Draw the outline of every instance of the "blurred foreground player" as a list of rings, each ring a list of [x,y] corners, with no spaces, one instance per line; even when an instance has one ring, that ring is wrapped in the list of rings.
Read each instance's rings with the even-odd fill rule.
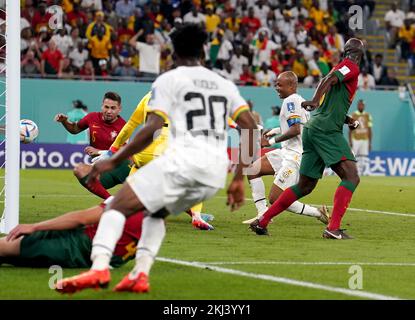
[[[325,166],[330,167],[342,180],[335,193],[333,210],[330,222],[323,234],[323,238],[336,239],[351,239],[340,227],[341,221],[351,200],[353,193],[360,181],[357,170],[355,158],[342,132],[344,122],[351,127],[355,127],[355,121],[347,114],[357,89],[357,81],[359,73],[359,66],[364,48],[362,41],[355,38],[348,40],[344,48],[344,58],[319,84],[313,97],[312,101],[303,101],[301,106],[310,111],[318,108],[316,112],[305,126],[303,132],[303,156],[301,162],[299,183],[285,190],[274,204],[267,210],[263,216],[250,224],[250,228],[259,235],[264,235],[268,234],[267,227],[272,218],[285,210],[297,200],[312,192],[323,173]]]
[[[254,136],[257,127],[245,101],[234,84],[200,65],[200,59],[207,36],[200,25],[186,23],[171,35],[175,53],[177,68],[159,76],[153,84],[147,122],[130,144],[123,148],[110,159],[96,162],[91,173],[91,179],[95,178],[102,172],[110,170],[124,159],[142,150],[152,142],[154,135],[170,117],[170,139],[168,147],[164,153],[129,177],[102,217],[95,237],[91,256],[93,263],[91,270],[74,277],[57,282],[57,290],[64,293],[77,291],[99,285],[104,286],[110,282],[109,262],[116,243],[121,234],[126,217],[139,210],[145,210],[148,214],[143,221],[143,233],[138,245],[135,268],[115,287],[115,291],[149,292],[148,276],[165,234],[164,218],[171,213],[176,214],[198,203],[213,197],[219,189],[225,187],[228,165],[226,123],[229,114],[244,131],[241,136],[241,157],[234,176],[227,190],[228,200],[231,210],[238,209],[244,202],[243,168],[250,164],[255,153]]]
[[[92,266],[90,257],[92,246],[92,240],[96,232],[99,220],[104,211],[105,203],[91,208],[67,213],[52,219],[32,224],[21,224],[14,228],[7,236],[0,239],[0,263],[10,264],[23,267],[49,267],[53,265],[58,265],[64,268],[84,268]],[[121,237],[117,243],[110,263],[111,267],[118,267],[135,257],[137,243],[141,235],[141,229],[143,217],[142,212],[128,216]]]

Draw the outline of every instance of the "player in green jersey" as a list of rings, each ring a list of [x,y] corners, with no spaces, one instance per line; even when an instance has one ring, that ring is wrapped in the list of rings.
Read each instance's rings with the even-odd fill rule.
[[[268,234],[267,227],[271,219],[286,209],[295,201],[312,192],[326,167],[331,167],[334,172],[341,178],[341,182],[335,193],[333,210],[330,222],[323,234],[323,237],[333,239],[351,239],[340,227],[341,220],[351,200],[353,193],[359,182],[359,177],[354,156],[342,132],[345,122],[352,129],[359,125],[347,114],[357,89],[357,81],[359,73],[359,66],[364,47],[363,42],[355,38],[348,40],[344,48],[344,59],[319,83],[312,100],[302,102],[302,107],[310,111],[317,110],[305,126],[303,132],[303,153],[300,170],[300,178],[297,184],[285,190],[276,201],[261,218],[251,223],[250,229],[260,235]]]

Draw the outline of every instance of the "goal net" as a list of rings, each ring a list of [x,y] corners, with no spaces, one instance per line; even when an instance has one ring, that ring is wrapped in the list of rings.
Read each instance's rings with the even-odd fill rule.
[[[19,185],[20,141],[20,29],[20,1],[14,0],[0,0],[0,112],[0,126],[1,130],[0,135],[0,202],[1,208],[0,229],[0,233],[7,233],[18,224],[19,218]]]

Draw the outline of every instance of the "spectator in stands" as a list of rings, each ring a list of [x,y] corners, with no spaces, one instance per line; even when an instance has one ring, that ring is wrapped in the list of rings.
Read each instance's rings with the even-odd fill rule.
[[[85,63],[85,62],[88,58],[89,54],[88,50],[86,50],[82,41],[79,41],[76,48],[71,51],[68,56],[71,61],[71,65],[75,68],[75,73],[78,73]]]
[[[400,85],[398,80],[396,79],[394,70],[392,68],[388,68],[387,72],[387,76],[382,79],[380,83],[380,85],[389,86],[398,86]]]
[[[160,72],[160,57],[162,48],[160,44],[156,43],[156,39],[152,33],[146,34],[146,42],[141,42],[137,40],[142,30],[141,30],[135,35],[130,39],[129,44],[139,52],[139,68],[140,76],[150,78],[155,78]]]
[[[258,33],[258,37],[254,40],[250,46],[250,50],[252,51],[253,56],[252,65],[255,67],[259,67],[264,63],[270,66],[271,64],[271,56],[273,51],[279,48],[279,47],[276,43],[269,39],[268,31],[263,30]]]
[[[96,75],[100,77],[101,80],[105,79],[109,79],[110,75],[109,66],[108,61],[104,59],[100,59],[98,65],[99,63],[99,69]]]
[[[33,4],[33,0],[26,0],[24,4],[24,9],[21,10],[21,16],[25,18],[28,22],[32,21],[36,11],[37,11]]]
[[[324,77],[330,72],[330,68],[328,64],[325,59],[321,57],[321,53],[318,50],[314,52],[313,59],[309,61],[308,66],[309,70],[318,69],[320,72],[322,77]],[[315,62],[316,64],[316,66],[312,63]],[[316,67],[317,65],[317,69]]]
[[[239,80],[240,76],[237,71],[233,69],[230,63],[231,62],[225,62],[224,65],[224,69],[219,72],[219,74],[223,76],[226,79],[230,80],[234,82]]]
[[[295,20],[298,20],[298,17],[301,15],[306,18],[307,18],[309,14],[306,8],[302,5],[301,1],[296,1],[296,5],[290,10],[292,18]]]
[[[319,70],[317,69],[313,69],[307,77],[305,77],[303,84],[306,87],[312,88],[317,86],[321,79],[321,74]]]
[[[64,56],[68,56],[69,52],[73,47],[74,45],[70,36],[68,36],[65,28],[64,28],[57,30],[57,33],[50,39],[52,40],[56,43],[57,47],[61,52]]]
[[[246,56],[242,55],[242,50],[241,46],[237,46],[235,49],[235,51],[230,61],[232,68],[238,75],[238,81],[239,79],[239,78],[243,72],[243,65],[248,65],[249,63],[248,59]]]
[[[170,35],[172,31],[172,28],[170,24],[167,19],[163,19],[158,28],[155,28],[154,34],[157,41],[159,43],[163,46],[168,46],[171,42]]]
[[[216,30],[221,21],[220,17],[216,14],[214,12],[214,6],[210,3],[206,5],[206,14],[205,19],[206,27],[206,31],[210,34],[214,33]]]
[[[305,59],[304,60],[304,55],[302,51],[297,51],[295,58],[292,64],[292,71],[297,75],[298,79],[299,82],[303,82],[308,73],[307,70],[307,63]]]
[[[215,38],[209,43],[208,48],[208,52],[209,54],[207,58],[210,62],[212,66],[217,69],[222,70],[223,68],[223,63],[229,61],[231,57],[233,50],[232,43],[228,40],[224,38],[224,32],[222,29],[218,29]]]
[[[183,20],[186,23],[194,23],[198,24],[205,25],[206,21],[206,18],[204,14],[200,13],[200,6],[195,4],[192,8],[191,11],[184,15]]]
[[[86,25],[88,23],[88,19],[86,14],[81,10],[80,11],[80,7],[79,3],[74,3],[73,5],[73,9],[71,12],[67,13],[67,18],[68,22],[72,27],[76,27],[78,23],[78,21],[82,21],[82,23]]]
[[[325,37],[324,40],[327,44],[327,48],[332,51],[338,51],[343,52],[344,46],[344,39],[342,35],[337,32],[337,28],[335,26],[331,26],[329,29],[328,33]]]
[[[112,31],[112,27],[108,24],[104,22],[104,13],[101,11],[97,11],[95,15],[95,21],[91,22],[88,26],[85,34],[88,39],[91,40],[93,36],[100,34],[105,38],[110,39],[110,36]]]
[[[80,74],[82,80],[95,80],[95,72],[92,60],[87,60],[84,65],[81,69],[79,73],[79,76]]]
[[[82,5],[82,8],[92,11],[102,10],[103,8],[102,0],[83,0],[81,1]],[[74,7],[76,3],[75,1],[74,5]]]
[[[234,34],[238,33],[240,28],[241,21],[242,19],[237,15],[237,11],[236,10],[232,10],[228,17],[224,20],[224,21],[226,25],[227,29],[231,30]]]
[[[29,49],[25,55],[23,60],[21,62],[21,70],[22,74],[32,75],[36,75],[40,74],[41,69],[41,65],[39,60],[37,59],[33,50]]]
[[[398,31],[403,25],[404,23],[405,15],[403,11],[397,8],[397,3],[395,2],[391,4],[391,9],[385,14],[385,18],[384,19],[386,24],[386,28],[389,34],[390,42],[390,48],[394,48],[396,43]]]
[[[92,36],[88,44],[88,48],[90,49],[90,56],[94,66],[96,73],[99,69],[99,60],[104,59],[108,60],[110,57],[110,50],[112,49],[112,45],[109,37],[105,36],[103,29],[99,29],[97,33]]]
[[[172,52],[170,48],[168,47],[167,47],[161,52],[160,65],[160,72],[162,73],[168,71],[173,68],[174,64],[174,63],[171,52]]]
[[[374,77],[376,85],[378,85],[383,81],[381,80],[387,76],[387,67],[383,65],[383,55],[381,54],[376,54],[374,61],[374,62],[371,66],[369,71]]]
[[[404,25],[399,29],[398,36],[401,48],[401,58],[405,60],[409,59],[410,55],[410,47],[413,40],[415,36],[415,29],[411,24],[410,20],[405,19],[407,20],[404,20]]]
[[[125,58],[124,59],[122,65],[117,67],[114,71],[113,74],[114,76],[123,77],[136,77],[138,76],[138,72],[135,68],[131,66],[131,58],[129,57]]]
[[[318,50],[318,49],[315,45],[311,44],[310,38],[306,38],[305,42],[297,47],[297,50],[300,50],[303,54],[306,61],[313,58],[313,56],[314,52]]]
[[[288,10],[284,10],[283,13],[283,20],[281,20],[278,22],[278,26],[281,33],[284,37],[288,37],[289,35],[295,31],[295,25],[294,21],[291,16],[291,12]]]
[[[242,74],[241,74],[239,79],[242,85],[251,86],[256,86],[256,80],[255,76],[251,70],[249,65],[245,64],[247,65],[243,65],[243,69]]]
[[[56,43],[50,39],[48,49],[44,51],[41,57],[41,76],[50,75],[56,75],[61,78],[62,73],[64,58],[61,52],[57,48]]]
[[[376,84],[373,76],[367,72],[367,68],[366,70],[365,68],[361,70],[361,72],[358,77],[358,89],[363,90],[361,91],[371,90],[375,89]]]
[[[261,21],[256,17],[255,16],[254,9],[251,5],[248,10],[248,15],[243,17],[241,21],[241,25],[246,26],[247,26],[248,30],[251,32],[255,33],[261,26]]]
[[[415,3],[413,3],[410,8],[410,10],[406,15],[406,19],[410,21],[411,24],[415,24]]]
[[[42,27],[48,27],[48,25],[49,21],[52,16],[51,14],[47,12],[47,6],[46,2],[41,2],[39,3],[37,11],[36,9],[35,11],[32,19],[29,19],[29,21],[32,21],[32,26],[36,34],[37,33],[38,33]]]
[[[267,22],[267,18],[269,11],[270,13],[270,8],[266,3],[264,0],[259,0],[256,3],[255,7],[254,5],[254,16],[258,18],[260,21],[262,26],[266,26]]]
[[[264,62],[261,66],[260,69],[255,75],[256,80],[259,86],[264,86],[268,87],[273,85],[274,81],[276,80],[276,76],[274,72],[270,70],[268,65]]]
[[[135,6],[133,1],[131,0],[118,0],[116,3],[115,10],[116,14],[120,17],[123,18],[127,18],[133,15],[134,14]]]

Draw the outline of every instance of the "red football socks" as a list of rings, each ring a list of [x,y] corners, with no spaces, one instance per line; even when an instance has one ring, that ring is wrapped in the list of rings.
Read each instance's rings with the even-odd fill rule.
[[[297,185],[295,185],[285,190],[272,205],[264,214],[260,219],[259,226],[262,228],[266,228],[270,221],[272,219],[280,213],[285,210],[294,202],[298,199],[301,198],[301,194]]]
[[[110,197],[111,195],[103,186],[100,182],[101,181],[97,180],[93,182],[86,182],[88,178],[88,176],[86,176],[80,179],[79,178],[80,183],[91,192],[96,195],[102,198],[102,199],[106,199]]]
[[[341,221],[349,205],[353,195],[353,191],[357,188],[351,182],[347,181],[342,181],[336,191],[334,197],[334,203],[332,215],[330,222],[327,228],[329,230],[335,230],[340,229]]]

